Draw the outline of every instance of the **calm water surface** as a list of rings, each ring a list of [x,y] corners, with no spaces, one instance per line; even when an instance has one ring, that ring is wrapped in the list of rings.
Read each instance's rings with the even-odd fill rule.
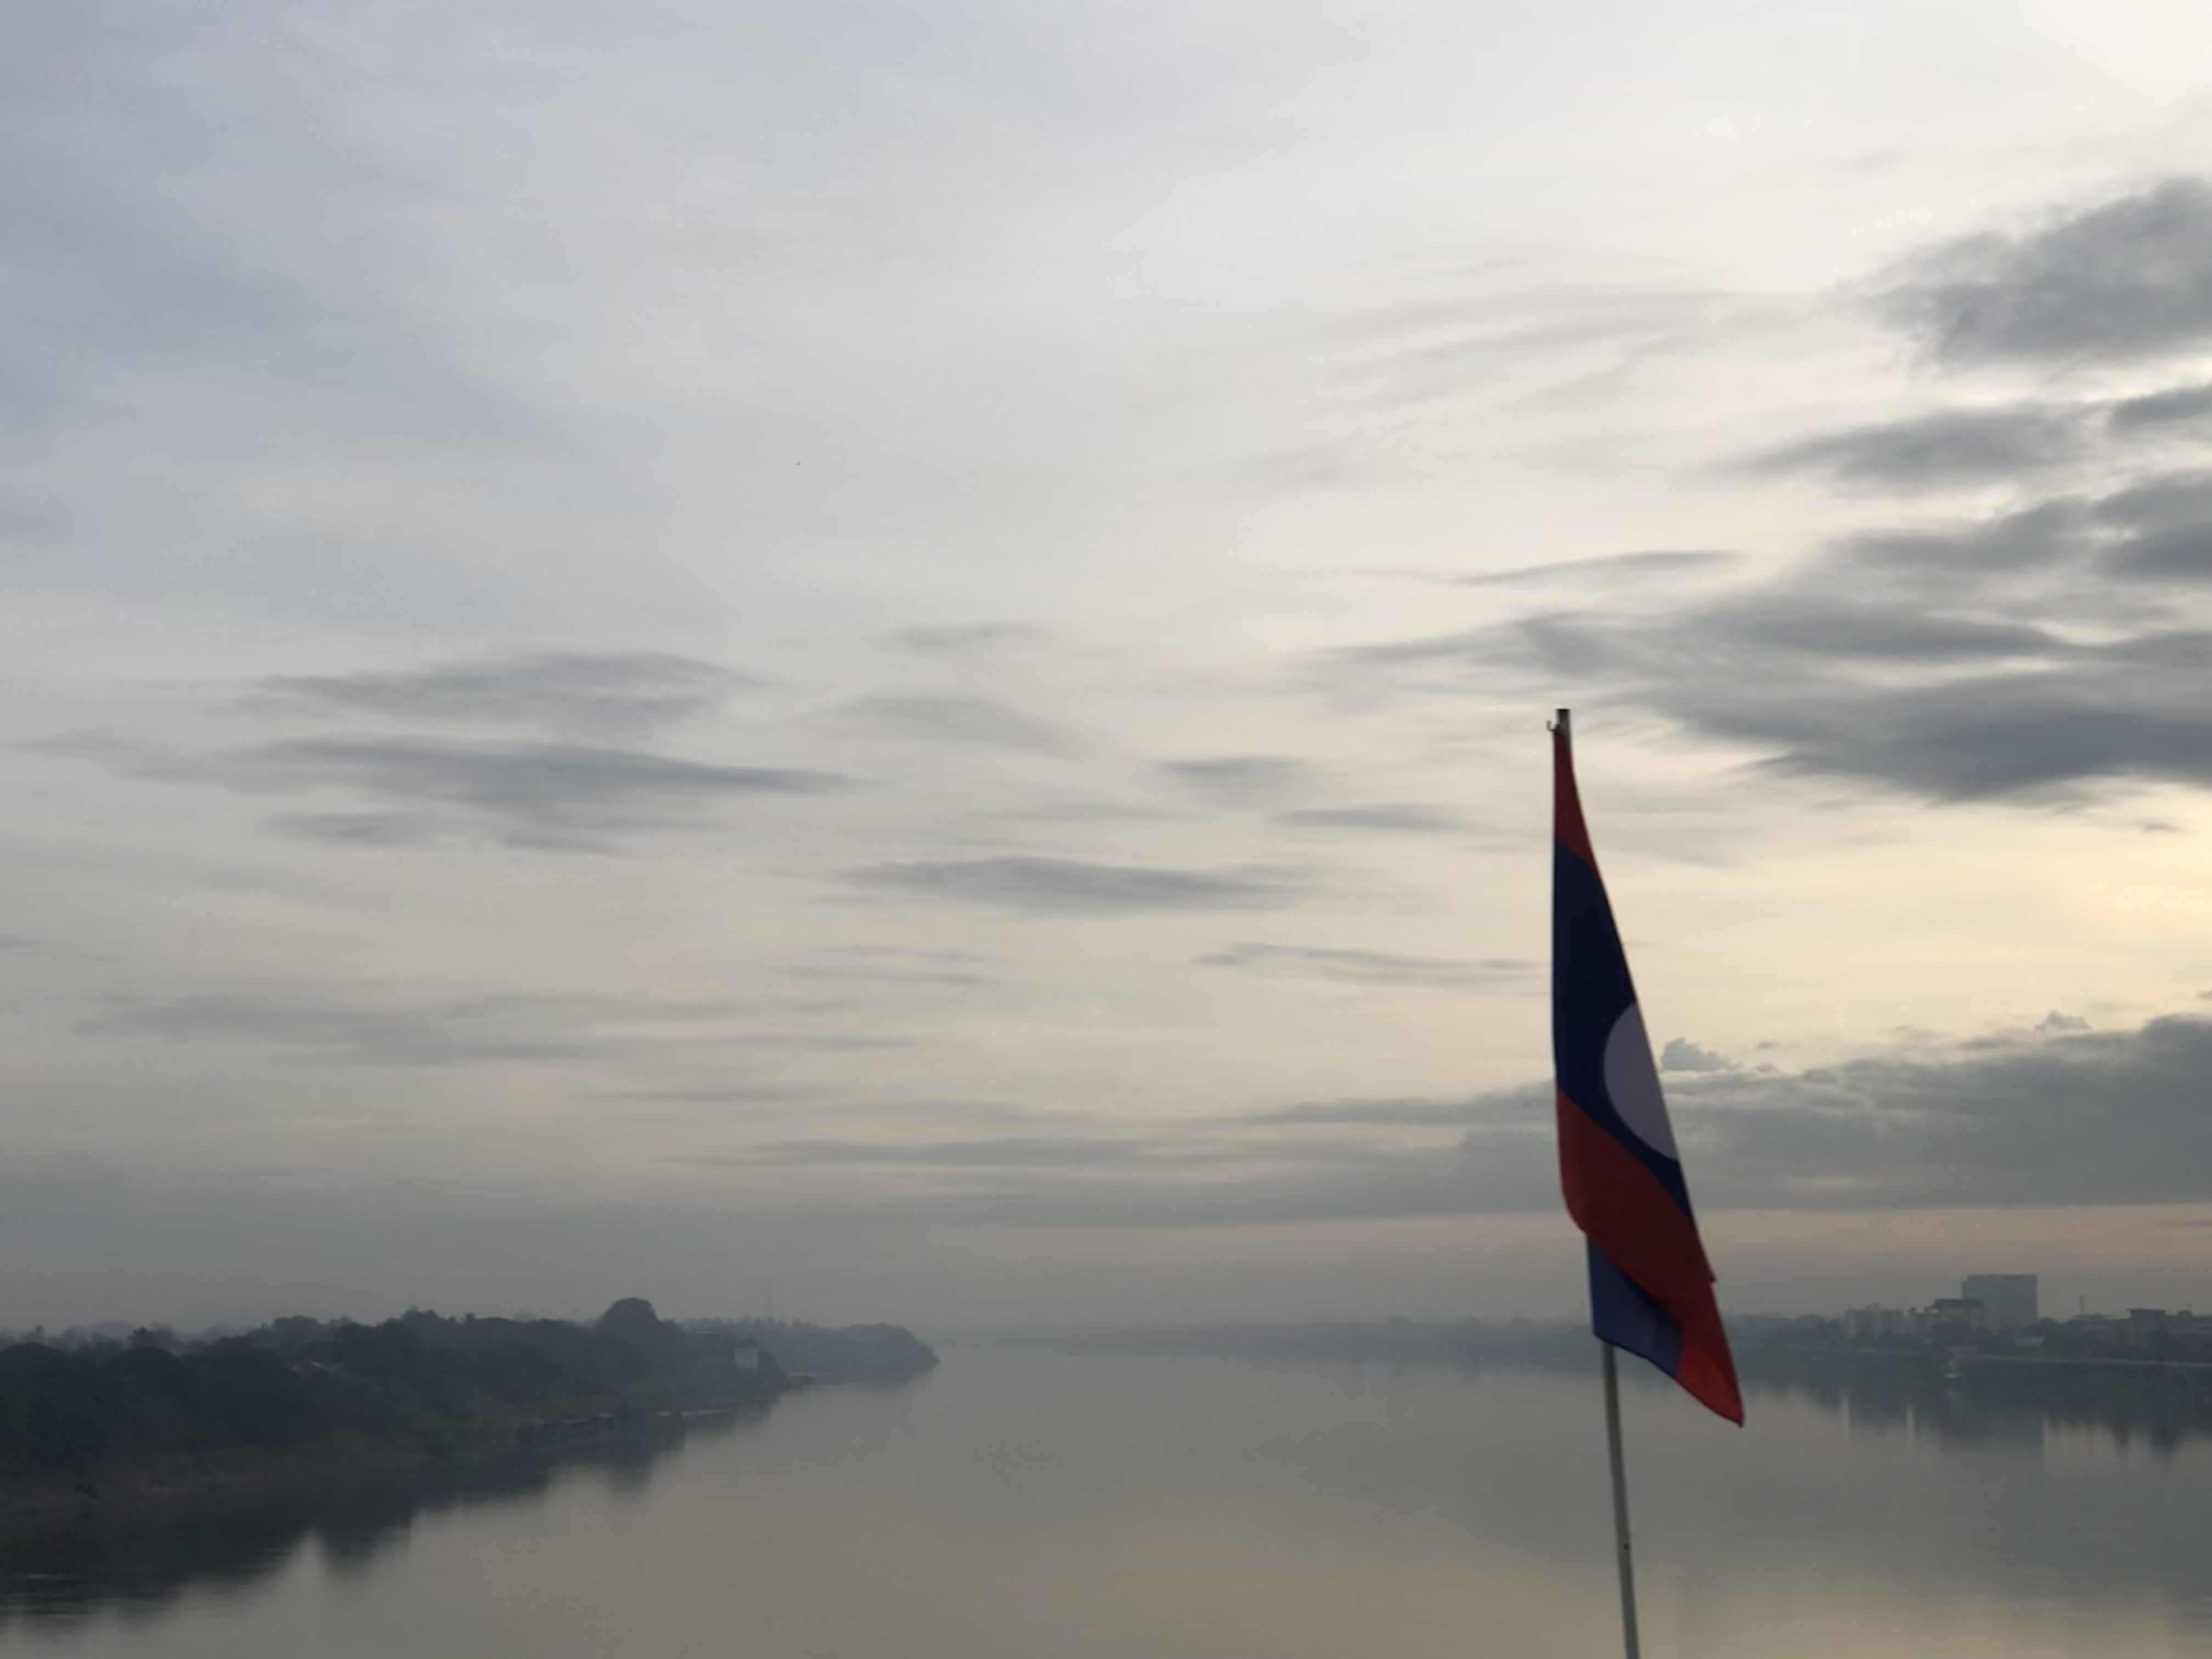
[[[1595,1375],[1529,1370],[952,1349],[933,1376],[898,1390],[815,1389],[756,1419],[455,1492],[357,1492],[181,1526],[97,1532],[0,1547],[0,1651],[33,1656],[611,1659],[1540,1659],[1618,1652]],[[2212,1651],[2212,1442],[2124,1444],[2109,1431],[1900,1402],[1753,1392],[1752,1428],[1737,1433],[1653,1388],[1626,1401],[1650,1657],[2194,1656]]]

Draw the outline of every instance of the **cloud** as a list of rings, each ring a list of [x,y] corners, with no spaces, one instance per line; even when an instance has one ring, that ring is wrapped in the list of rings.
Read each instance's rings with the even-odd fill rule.
[[[1118,1164],[1170,1163],[1181,1165],[1197,1160],[1236,1156],[1219,1147],[1200,1151],[1173,1142],[1149,1142],[1135,1139],[1024,1136],[976,1139],[896,1143],[848,1142],[818,1140],[774,1143],[738,1156],[738,1162],[762,1160],[797,1164],[927,1166],[961,1169],[1044,1168],[1088,1168]]]
[[[967,970],[854,967],[850,968],[800,967],[782,968],[775,971],[785,977],[848,983],[976,988],[997,985],[1005,982],[1000,976]]]
[[[250,987],[121,1005],[94,1027],[134,1030],[172,1036],[224,1039],[331,1051],[370,1063],[428,1066],[577,1060],[599,1052],[601,1045],[583,1030],[606,1010],[571,1000],[494,994],[408,1003],[355,1000],[301,990]]]
[[[2140,781],[2212,786],[2212,470],[2151,473],[2100,495],[2058,495],[1984,517],[1856,535],[1757,584],[1653,607],[1559,609],[1458,633],[1380,641],[1334,654],[1331,665],[1411,678],[1440,672],[1544,678],[1626,699],[1707,737],[1748,745],[1784,773],[1856,780],[1936,799],[2069,800]]]
[[[1990,1206],[2103,1206],[2212,1200],[2212,1115],[2203,1109],[2203,1078],[2212,1073],[2212,1019],[2166,1017],[2121,1033],[2050,1028],[1930,1051],[1912,1046],[1801,1072],[1730,1066],[1673,1072],[1668,1088],[1694,1193],[1707,1207],[1951,1208]],[[1456,1148],[1346,1150],[1334,1170],[1255,1184],[1225,1206],[1223,1218],[1265,1212],[1305,1216],[1409,1213],[1431,1202],[1462,1211],[1540,1209],[1557,1203],[1549,1085],[1536,1083],[1463,1098],[1391,1097],[1301,1103],[1253,1115],[1243,1121],[1260,1129],[1333,1126],[1460,1131]]]
[[[851,879],[863,885],[897,890],[912,894],[1016,910],[1066,913],[1149,913],[1270,908],[1289,903],[1300,895],[1301,884],[1294,876],[1279,870],[1196,871],[1099,864],[1045,857],[1008,855],[971,860],[899,862],[870,866],[852,872]]]
[[[1189,759],[1165,763],[1162,769],[1175,781],[1211,794],[1237,800],[1279,796],[1306,786],[1311,780],[1311,769],[1305,762],[1285,757],[1265,755],[1233,755]]]
[[[326,839],[387,843],[416,838],[459,823],[511,845],[551,848],[605,850],[621,834],[686,824],[712,807],[733,799],[819,793],[845,787],[848,780],[824,772],[704,764],[637,750],[569,744],[483,742],[404,737],[358,737],[278,741],[243,756],[233,775],[250,787],[287,790],[339,789],[391,803],[396,811],[291,820],[293,826]]]
[[[1955,410],[1850,428],[1770,451],[1755,464],[1763,471],[1819,471],[1855,486],[1915,490],[2007,481],[2064,465],[2078,458],[2094,426],[2088,410],[2027,404],[1997,409]]]
[[[981,698],[892,694],[867,697],[854,706],[864,714],[916,736],[1046,755],[1067,755],[1079,750],[1083,745],[1073,734],[1008,706]]]
[[[1737,1063],[1724,1055],[1686,1039],[1677,1037],[1666,1042],[1658,1063],[1662,1071],[1674,1073],[1707,1073],[1733,1070]]]
[[[1955,521],[1936,528],[1870,532],[1844,542],[1833,560],[1838,569],[1887,582],[1904,583],[1922,594],[1934,590],[1972,594],[1992,585],[2056,570],[2086,556],[2092,524],[2083,502],[2061,497],[1971,521]]]
[[[435,817],[417,814],[368,812],[365,813],[315,813],[281,815],[273,821],[276,827],[295,836],[343,846],[390,848],[418,845],[439,838],[442,823]]]
[[[1422,957],[1336,948],[1298,946],[1245,942],[1195,959],[1198,964],[1271,975],[1308,976],[1348,982],[1399,985],[1484,986],[1526,978],[1536,973],[1538,963],[1518,958],[1468,959]]]
[[[1126,1227],[1221,1227],[1549,1210],[1558,1206],[1557,1165],[1547,1113],[1516,1129],[1502,1128],[1479,1145],[1448,1144],[1408,1151],[1334,1143],[1285,1148],[1277,1165],[1229,1174],[1211,1164],[1200,1176],[1173,1179],[1164,1168],[1175,1159],[1146,1160],[1060,1176],[1036,1169],[1018,1182],[978,1183],[964,1189],[891,1202],[886,1207],[915,1217],[998,1224]]]
[[[2094,520],[2118,532],[2103,551],[2100,568],[2106,574],[2123,580],[2196,583],[2212,587],[2212,470],[2168,474],[2112,492],[2094,505]]]
[[[1811,1203],[1881,1206],[2124,1204],[2212,1198],[2212,1115],[2203,1109],[2203,1079],[2212,1067],[2212,1020],[2164,1017],[2124,1033],[2059,1031],[1983,1044],[1947,1058],[1896,1052],[1796,1073],[1739,1072],[1678,1080],[1676,1125],[1699,1194],[1734,1204]]]
[[[270,677],[257,683],[264,697],[309,712],[538,731],[562,735],[629,736],[654,732],[716,708],[741,681],[731,672],[691,658],[653,653],[520,653],[410,671],[331,675]]]
[[[47,939],[15,933],[0,933],[0,961],[10,957],[45,963],[90,962],[101,959],[98,954],[71,945]]]
[[[2166,353],[2212,338],[2212,187],[2196,179],[2174,178],[2123,198],[2060,216],[2019,234],[1984,234],[1949,242],[1908,259],[1882,297],[1883,312],[1940,359],[1958,363],[2139,358]]]
[[[1630,552],[1569,560],[1454,578],[1459,585],[1474,587],[1531,585],[1562,580],[1578,580],[1591,576],[1618,578],[1671,577],[1698,573],[1735,562],[1741,556],[1729,552],[1662,550]]]
[[[1554,1093],[1549,1085],[1529,1085],[1517,1090],[1461,1097],[1401,1097],[1309,1102],[1249,1115],[1243,1121],[1264,1125],[1353,1125],[1389,1127],[1445,1127],[1464,1130],[1486,1119],[1516,1123],[1547,1121]]]
[[[2107,418],[2112,428],[2121,434],[2152,432],[2212,419],[2212,384],[2192,383],[2119,400],[2111,405]]]
[[[1462,821],[1441,809],[1417,803],[1378,803],[1370,805],[1292,811],[1279,815],[1277,821],[1289,827],[1375,830],[1395,833],[1425,834],[1449,833],[1465,828]]]
[[[991,655],[1006,647],[1037,638],[1041,630],[1027,625],[1008,623],[976,623],[908,627],[896,630],[888,636],[890,643],[899,651],[932,658],[966,659]]]

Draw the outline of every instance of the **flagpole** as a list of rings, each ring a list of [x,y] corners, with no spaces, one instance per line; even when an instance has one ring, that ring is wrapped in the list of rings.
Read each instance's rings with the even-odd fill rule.
[[[1604,1401],[1608,1446],[1620,1589],[1626,1659],[1640,1659],[1640,1644],[1635,1592],[1615,1347],[1601,1340]]]

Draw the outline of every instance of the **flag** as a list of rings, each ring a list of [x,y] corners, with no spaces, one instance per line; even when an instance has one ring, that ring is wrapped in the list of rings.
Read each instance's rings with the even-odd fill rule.
[[[1575,779],[1567,712],[1563,710],[1553,730],[1555,777],[1553,1003],[1558,1126],[1563,1188],[1569,1212],[1586,1237],[1594,1332],[1601,1340],[1644,1357],[1714,1413],[1740,1425],[1744,1417],[1733,1363],[1636,993],[1586,828]]]

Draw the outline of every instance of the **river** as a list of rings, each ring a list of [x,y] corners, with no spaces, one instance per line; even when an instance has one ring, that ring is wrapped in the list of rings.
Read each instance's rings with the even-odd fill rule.
[[[441,1486],[354,1489],[214,1516],[88,1527],[0,1545],[0,1650],[24,1656],[149,1659],[1588,1659],[1620,1651],[1596,1372],[953,1348],[936,1372],[899,1389],[818,1388],[667,1442],[592,1448],[568,1463],[486,1473]],[[2212,1439],[2156,1440],[2118,1427],[1868,1397],[1753,1389],[1746,1431],[1714,1422],[1666,1389],[1638,1382],[1625,1400],[1649,1659],[1885,1659],[2200,1655],[2212,1649]]]

